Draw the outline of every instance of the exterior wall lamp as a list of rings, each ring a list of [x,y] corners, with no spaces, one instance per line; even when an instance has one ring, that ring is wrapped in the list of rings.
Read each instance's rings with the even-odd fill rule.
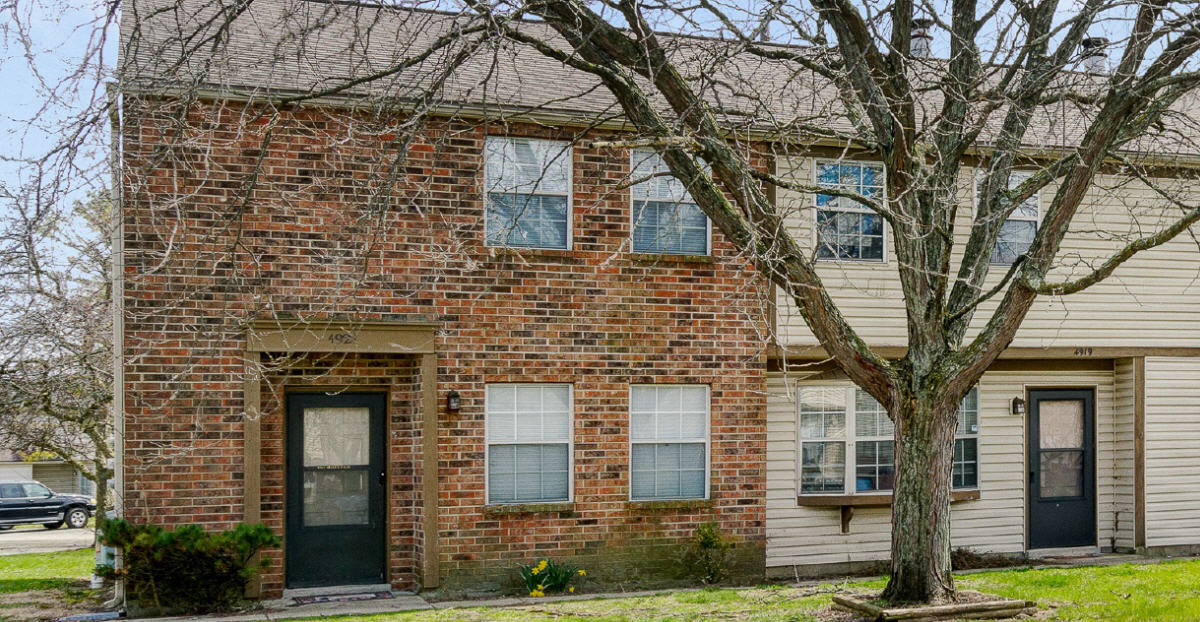
[[[1023,415],[1026,411],[1026,401],[1022,397],[1018,396],[1013,398],[1011,402],[1011,414],[1016,415]]]
[[[452,390],[447,394],[446,403],[446,408],[449,413],[456,414],[461,410],[461,395],[456,390]]]

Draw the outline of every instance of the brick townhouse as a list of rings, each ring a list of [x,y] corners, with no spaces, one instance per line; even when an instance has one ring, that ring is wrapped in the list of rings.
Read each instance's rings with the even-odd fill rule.
[[[171,38],[166,18],[145,20],[124,46],[128,85],[122,101],[123,432],[120,495],[125,516],[165,524],[197,523],[213,529],[260,520],[284,536],[285,545],[261,579],[261,595],[276,596],[286,589],[360,584],[466,592],[511,587],[519,564],[550,557],[588,569],[591,581],[645,586],[678,577],[677,552],[704,522],[715,521],[735,544],[733,567],[741,578],[762,577],[765,554],[765,293],[746,262],[708,223],[678,183],[658,176],[626,188],[622,182],[663,168],[653,152],[590,146],[613,132],[576,123],[547,124],[460,114],[433,116],[412,133],[408,114],[351,109],[348,100],[273,109],[253,92],[261,67],[243,66],[216,90],[187,101],[170,95],[180,81],[157,81],[156,37]],[[341,4],[256,1],[228,44],[231,56],[253,50],[268,34],[240,27],[309,19]],[[382,28],[398,27],[399,12],[382,12]],[[445,25],[445,16],[421,14],[429,26]]]
[[[678,553],[702,523],[715,521],[735,544],[735,578],[787,577],[873,568],[888,556],[893,467],[891,422],[878,404],[835,369],[788,299],[776,295],[708,222],[652,153],[622,146],[618,108],[593,81],[529,49],[501,44],[448,76],[438,73],[451,49],[398,74],[382,71],[462,26],[452,15],[313,0],[257,0],[221,28],[231,4],[140,0],[126,6],[122,34],[122,190],[119,431],[118,495],[126,517],[172,524],[195,522],[214,529],[261,520],[285,537],[260,593],[351,584],[468,592],[512,587],[517,564],[544,558],[571,560],[608,584],[646,585],[678,578]],[[1200,551],[1195,443],[1200,442],[1200,307],[1194,249],[1183,238],[1137,256],[1103,283],[1072,297],[1039,299],[1010,348],[963,401],[955,446],[952,535],[955,546],[1011,555],[1136,550],[1172,553]],[[862,339],[885,356],[902,357],[906,346],[902,295],[883,219],[830,194],[780,190],[775,200],[795,238],[817,250],[817,272]],[[1121,236],[1166,223],[1174,206],[1146,184],[1103,173],[1064,242],[1063,253],[1092,262],[1114,252]],[[871,194],[883,188],[882,166],[842,144],[764,145],[740,142],[756,165],[803,184]],[[1032,196],[1007,221],[991,263],[1009,265],[1040,225],[1044,197]],[[805,90],[758,102],[781,107],[833,102],[832,87],[798,81]],[[957,198],[961,243],[970,227],[977,154],[971,153]],[[733,62],[728,83],[791,84],[787,78]],[[1047,122],[1030,145],[1069,150],[1073,137]],[[1200,154],[1164,150],[1162,172],[1196,170]],[[181,44],[212,39],[212,51],[180,59]],[[1154,182],[1196,195],[1190,174]],[[689,38],[697,64],[720,42]]]

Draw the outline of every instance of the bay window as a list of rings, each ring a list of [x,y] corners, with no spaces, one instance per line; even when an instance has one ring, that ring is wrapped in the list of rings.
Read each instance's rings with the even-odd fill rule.
[[[894,425],[881,405],[861,388],[841,386],[805,386],[798,390],[799,444],[799,491],[801,495],[882,493],[893,490],[895,480]],[[952,485],[958,490],[978,487],[978,456],[977,439],[979,430],[978,393],[974,387],[964,398],[957,414],[958,422],[954,447]]]

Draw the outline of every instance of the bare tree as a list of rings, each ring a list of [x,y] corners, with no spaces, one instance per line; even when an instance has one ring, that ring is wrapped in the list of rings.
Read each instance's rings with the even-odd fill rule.
[[[1200,8],[1186,4],[1087,1],[1072,11],[1054,1],[980,6],[972,0],[954,2],[948,9],[908,2],[862,4],[819,0],[810,4],[768,3],[759,21],[729,15],[734,8],[706,1],[689,8],[619,1],[597,5],[572,1],[531,2],[505,8],[541,18],[558,37],[539,36],[503,17],[497,6],[474,4],[473,9],[489,14],[506,36],[593,76],[609,90],[641,137],[632,143],[655,145],[713,223],[751,257],[758,269],[792,298],[825,351],[853,381],[883,404],[894,422],[897,478],[894,491],[891,574],[884,596],[893,601],[945,601],[954,595],[950,566],[950,501],[953,446],[958,403],[1010,343],[1037,296],[1077,293],[1105,278],[1136,252],[1165,243],[1200,220],[1200,206],[1162,190],[1177,217],[1167,225],[1131,240],[1079,277],[1059,282],[1051,277],[1062,241],[1101,166],[1116,167],[1122,175],[1144,180],[1146,155],[1178,153],[1180,145],[1193,145],[1188,109],[1200,76],[1191,64],[1200,43]],[[793,116],[767,133],[778,140],[832,140],[883,163],[884,193],[849,197],[887,221],[906,304],[908,354],[896,361],[879,356],[848,324],[818,277],[812,249],[790,235],[765,185],[811,192],[829,192],[755,169],[731,139],[730,115],[750,126],[761,120],[752,110],[729,108],[718,94],[748,97],[760,86],[752,80],[730,85],[720,79],[749,57],[812,76],[810,88],[831,94],[828,106]],[[1025,198],[1055,184],[1041,227],[998,282],[987,279],[1004,222]],[[675,52],[681,45],[655,30],[665,14],[679,20],[720,23],[726,37],[741,43],[698,72]],[[1112,72],[1071,71],[1085,54],[1081,45],[1093,27],[1120,17],[1128,29]],[[955,248],[956,200],[965,160],[974,155],[983,174],[965,248]],[[948,33],[948,58],[933,58],[913,46],[914,21],[923,15]],[[1068,139],[1051,152],[1031,153],[1043,140],[1038,124],[1063,125]],[[774,28],[811,47],[760,45],[758,34]],[[967,337],[979,304],[996,297],[1002,300],[978,333]],[[1037,171],[1021,183],[1010,184],[1016,166],[1035,166]]]
[[[45,452],[62,459],[95,484],[97,507],[106,508],[108,481],[113,475],[111,440],[112,430],[111,291],[108,276],[110,258],[107,233],[113,210],[107,192],[102,190],[63,215],[70,218],[48,220],[26,228],[23,252],[10,252],[0,293],[5,319],[0,324],[0,337],[6,348],[0,363],[0,396],[4,405],[0,425],[0,445],[23,450]]]
[[[204,158],[231,135],[256,137],[262,148],[240,154],[256,161],[236,175],[240,199],[202,239],[215,241],[204,261],[234,265],[220,287],[252,291],[255,253],[243,247],[238,225],[247,205],[278,184],[260,164],[278,126],[306,104],[342,102],[316,112],[311,139],[328,147],[327,166],[365,166],[347,149],[360,134],[387,136],[390,157],[348,181],[366,204],[354,226],[379,225],[396,198],[419,205],[422,191],[403,172],[410,149],[437,134],[446,145],[468,127],[558,114],[572,140],[599,147],[656,149],[702,210],[758,271],[791,299],[830,359],[885,407],[896,425],[891,577],[884,596],[895,601],[942,601],[952,598],[949,509],[956,410],[962,398],[1008,346],[1037,297],[1078,293],[1106,278],[1131,257],[1192,230],[1200,209],[1187,195],[1192,183],[1160,184],[1162,173],[1191,183],[1195,176],[1183,154],[1198,153],[1194,106],[1200,6],[1186,2],[1103,0],[940,4],[770,0],[750,7],[710,0],[693,3],[561,0],[360,4],[143,0],[122,5],[122,61],[116,69],[122,111],[161,131],[161,149],[124,162],[123,190],[132,197],[163,181],[167,168],[196,188],[229,180],[205,178],[220,166]],[[785,207],[770,198],[777,191],[833,195],[886,221],[905,304],[908,352],[896,360],[880,355],[850,326],[819,275],[818,260],[842,254],[835,230],[816,244],[791,235],[791,218],[812,218],[811,207]],[[1158,202],[1129,232],[1095,232],[1118,243],[1115,251],[1094,257],[1063,256],[1060,246],[1100,171],[1152,187]],[[804,153],[814,144],[880,163],[885,181],[879,194],[832,188],[775,172],[760,162]],[[1010,216],[1034,193],[1052,194],[1034,237],[1006,250],[1011,260],[998,276],[991,260]],[[172,214],[189,200],[183,192],[150,217],[162,229],[151,273],[171,263],[176,240],[185,238]],[[93,96],[75,116],[69,146],[92,140],[117,103]],[[225,314],[230,326],[290,303],[266,298]],[[1111,36],[1112,68],[1080,66],[1095,50],[1095,30]],[[972,168],[978,170],[976,209],[964,218],[957,199]],[[370,283],[366,270],[350,276],[333,306],[354,301]],[[938,46],[913,45],[913,30],[933,26]],[[430,263],[446,267],[464,253],[449,243]],[[182,298],[211,296],[213,285],[196,285]],[[356,251],[365,266],[378,251],[368,242]],[[98,17],[94,28],[103,34],[112,24],[112,12]],[[596,127],[612,131],[611,139],[591,142]],[[176,375],[181,387],[191,370],[182,366]],[[430,222],[431,229],[456,227],[454,223]]]

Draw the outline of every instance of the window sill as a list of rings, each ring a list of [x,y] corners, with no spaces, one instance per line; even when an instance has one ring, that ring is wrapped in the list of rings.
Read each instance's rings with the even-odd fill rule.
[[[885,265],[889,262],[885,259],[864,259],[842,258],[816,258],[813,263],[823,263],[836,264],[843,263],[872,265]]]
[[[677,500],[652,500],[630,501],[629,506],[630,510],[641,511],[678,510],[687,510],[708,509],[714,507],[714,503],[712,499],[681,499]]]
[[[856,507],[890,507],[892,503],[892,493],[882,494],[836,495],[802,495],[797,498],[798,506],[840,508],[841,520],[841,533],[846,534],[850,533],[850,524]],[[980,499],[980,492],[977,488],[952,491],[951,502],[954,503]]]
[[[500,260],[513,258],[534,257],[568,258],[576,256],[574,249],[559,249],[528,247],[498,246],[485,246],[485,248],[491,258]]]
[[[627,255],[631,261],[642,263],[715,263],[715,258],[710,255],[670,254],[665,253],[661,254],[640,252],[632,252]]]
[[[551,503],[512,504],[496,505],[486,505],[481,512],[486,516],[496,516],[517,515],[539,513],[552,513],[575,512],[575,502],[556,502]]]
[[[799,495],[797,501],[798,506],[817,507],[889,507],[892,503],[892,493],[883,493],[881,494],[834,495]],[[952,491],[951,503],[960,502],[980,499],[980,491],[976,489],[965,489]]]

